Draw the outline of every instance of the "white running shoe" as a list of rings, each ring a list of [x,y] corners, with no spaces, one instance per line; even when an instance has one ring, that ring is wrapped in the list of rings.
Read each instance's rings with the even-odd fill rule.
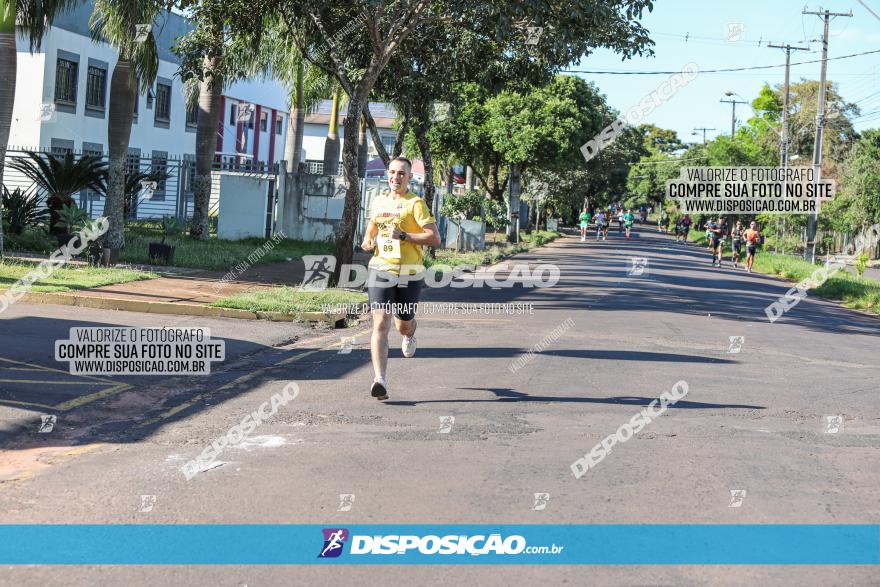
[[[401,347],[404,357],[409,358],[413,357],[416,351],[417,347],[417,340],[415,335],[410,336],[404,336]]]

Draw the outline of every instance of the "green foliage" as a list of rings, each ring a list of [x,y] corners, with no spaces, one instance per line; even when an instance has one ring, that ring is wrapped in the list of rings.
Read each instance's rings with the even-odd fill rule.
[[[49,235],[45,229],[41,228],[27,228],[20,234],[6,234],[4,241],[7,252],[8,251],[38,253],[43,254],[48,254],[57,249],[57,240]]]
[[[46,203],[49,213],[50,230],[54,230],[59,221],[58,211],[65,206],[74,204],[72,195],[85,189],[101,191],[106,180],[106,165],[99,156],[84,155],[77,157],[69,152],[62,156],[46,153],[27,151],[25,156],[15,158],[9,166],[20,172],[33,182],[36,190],[46,197]]]
[[[840,166],[840,194],[835,199],[843,198],[842,205],[847,210],[847,230],[854,231],[864,226],[880,222],[880,129],[872,129],[864,132]]]
[[[769,85],[765,83],[759,93],[758,97],[753,100],[751,104],[752,109],[760,116],[766,120],[774,122],[780,120],[783,107],[783,103],[781,97],[772,90]]]
[[[510,223],[507,214],[507,209],[504,204],[495,200],[488,199],[484,201],[485,222],[488,228],[494,232],[505,229]]]
[[[856,259],[855,262],[855,267],[857,274],[861,279],[866,269],[868,264],[869,256],[867,251],[862,251]]]
[[[674,130],[660,128],[652,124],[642,124],[637,127],[639,132],[644,136],[645,144],[646,148],[652,152],[673,153],[687,147],[678,137]]]
[[[475,216],[480,214],[481,208],[486,199],[480,192],[475,191],[472,191],[461,194],[448,194],[444,196],[440,212],[449,218],[464,219],[471,219]]]
[[[69,204],[63,206],[58,212],[59,220],[62,225],[66,228],[67,234],[71,234],[75,231],[85,226],[89,219],[88,215],[85,211],[74,204]]]
[[[165,244],[166,238],[170,238],[179,235],[181,232],[182,228],[176,217],[172,216],[164,216],[162,220],[162,239],[161,244]]]
[[[42,199],[36,192],[24,192],[18,187],[12,193],[3,185],[2,202],[4,231],[13,235],[21,235],[27,227],[35,227],[48,222],[48,211],[42,208]]]

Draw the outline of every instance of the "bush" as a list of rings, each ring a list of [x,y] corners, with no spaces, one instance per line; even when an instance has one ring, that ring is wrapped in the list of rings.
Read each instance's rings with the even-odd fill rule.
[[[465,219],[471,219],[479,214],[485,199],[481,193],[476,191],[471,191],[460,195],[448,194],[444,196],[443,203],[440,213],[450,218]]]
[[[29,227],[24,230],[21,234],[9,234],[5,235],[5,246],[8,251],[15,252],[27,252],[45,254],[49,254],[57,249],[57,242],[55,238],[51,237],[45,229],[40,227],[35,228]]]
[[[26,227],[36,227],[46,223],[48,219],[48,211],[42,208],[42,198],[36,193],[23,192],[17,187],[12,193],[3,185],[2,201],[4,229],[10,235],[21,235]]]
[[[869,257],[867,251],[863,251],[855,260],[855,267],[858,277],[862,277],[867,267]]]

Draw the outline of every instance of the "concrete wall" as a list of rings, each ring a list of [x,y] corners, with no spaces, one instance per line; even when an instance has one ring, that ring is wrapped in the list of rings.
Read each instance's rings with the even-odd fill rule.
[[[271,180],[260,176],[219,172],[219,202],[218,237],[222,239],[230,239],[234,240],[251,237],[266,238],[267,198]]]

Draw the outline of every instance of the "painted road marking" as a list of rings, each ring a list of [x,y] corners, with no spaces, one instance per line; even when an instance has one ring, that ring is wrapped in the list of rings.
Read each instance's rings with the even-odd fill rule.
[[[255,378],[268,369],[274,369],[281,365],[287,365],[305,358],[319,352],[328,350],[332,347],[323,347],[316,349],[306,351],[283,360],[277,364],[266,366],[241,376],[233,380],[214,390],[200,394],[183,403],[171,408],[149,420],[136,424],[134,428],[142,428],[159,422],[165,420],[214,395],[222,391],[236,386]],[[329,339],[336,339],[339,335],[335,333],[334,334],[318,338],[314,340],[304,341],[313,344],[321,342]]]
[[[97,385],[108,386],[92,393],[65,401],[53,406],[42,403],[9,399],[0,399],[0,404],[8,404],[63,412],[121,392],[131,388],[130,384],[122,383],[109,379],[86,375],[72,374],[64,370],[0,357],[0,373],[10,375],[14,372],[35,372],[50,375],[64,375],[68,380],[48,379],[30,379],[0,378],[0,383],[13,383],[29,385],[51,386],[68,386]]]

